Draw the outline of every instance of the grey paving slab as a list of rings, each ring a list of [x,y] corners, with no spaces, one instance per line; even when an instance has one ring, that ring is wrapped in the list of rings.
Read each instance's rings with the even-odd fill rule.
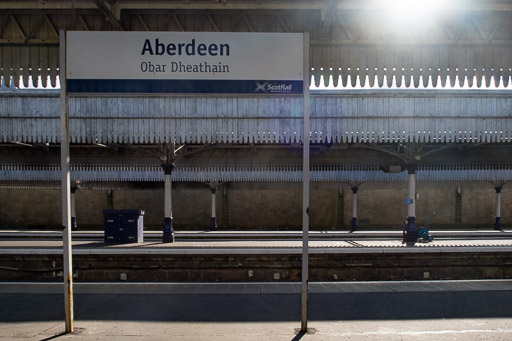
[[[349,340],[354,341],[382,340],[386,341],[407,340],[456,340],[483,341],[509,340],[512,332],[512,323],[510,319],[437,319],[428,321],[420,320],[411,320],[406,323],[394,320],[376,321],[310,321],[310,333],[297,336],[298,322],[219,323],[173,322],[145,322],[115,321],[107,323],[103,321],[76,321],[76,333],[65,335],[61,334],[64,328],[62,323],[54,322],[0,324],[0,340],[41,340],[45,339],[66,340],[142,340],[219,341],[230,340],[257,341],[265,340],[286,341],[294,340],[313,341]]]
[[[310,287],[315,293],[310,295],[309,321],[310,333],[297,336],[297,330],[300,326],[300,283],[210,283],[193,285],[181,283],[160,283],[155,285],[126,283],[116,288],[115,284],[77,284],[75,302],[75,334],[63,335],[63,297],[61,284],[13,283],[0,283],[0,340],[144,340],[278,340],[328,341],[333,340],[471,340],[512,340],[512,311],[509,306],[512,299],[512,280],[489,281],[359,282],[311,283]],[[414,291],[414,287],[431,288],[432,292]],[[395,290],[409,285],[409,292]],[[462,288],[467,291],[450,291]]]

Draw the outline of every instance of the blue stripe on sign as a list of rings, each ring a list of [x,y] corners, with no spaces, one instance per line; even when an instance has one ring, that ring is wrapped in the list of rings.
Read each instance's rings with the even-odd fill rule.
[[[256,81],[252,80],[113,80],[91,79],[67,79],[67,91],[70,93],[244,93],[273,94],[303,94],[303,81],[264,81],[260,80]]]

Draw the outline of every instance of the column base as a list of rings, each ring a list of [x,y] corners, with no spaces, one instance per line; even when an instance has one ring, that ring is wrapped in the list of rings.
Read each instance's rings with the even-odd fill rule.
[[[501,224],[501,217],[496,217],[495,223],[494,226],[494,230],[500,230],[502,229]]]
[[[175,241],[173,225],[173,219],[169,217],[165,217],[164,220],[163,238],[162,241],[164,243],[172,243]]]
[[[351,225],[351,229],[350,233],[351,232],[357,231],[358,221],[356,217],[353,217],[352,220]]]
[[[418,239],[418,233],[417,228],[415,223],[416,219],[415,217],[408,217],[407,220],[407,224],[403,232],[403,242],[407,244],[407,246],[414,246]]]
[[[164,235],[162,239],[162,243],[173,243],[175,242],[175,238],[174,234],[169,235],[171,236]]]
[[[78,230],[77,226],[76,217],[71,217],[71,229],[72,231],[76,231]]]
[[[217,229],[216,218],[212,217],[211,219],[211,223],[210,230],[213,231],[217,231]]]

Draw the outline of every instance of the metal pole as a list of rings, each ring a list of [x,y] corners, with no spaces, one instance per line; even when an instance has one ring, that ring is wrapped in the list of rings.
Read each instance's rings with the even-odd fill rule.
[[[309,217],[308,213],[309,205],[309,192],[310,170],[309,160],[310,136],[310,108],[309,85],[310,81],[309,62],[309,33],[305,32],[304,36],[304,80],[303,84],[304,90],[304,107],[303,130],[303,220],[303,239],[302,262],[302,287],[301,316],[301,332],[307,332],[308,314],[308,284],[309,280],[308,263],[309,263],[308,250]]]
[[[353,193],[352,204],[352,218],[351,231],[356,231],[357,229],[358,222],[357,221],[357,197],[358,187],[355,186],[351,188],[351,189]]]
[[[502,187],[495,187],[496,195],[496,209],[495,222],[494,229],[497,230],[501,230],[501,193]]]
[[[61,178],[62,210],[63,244],[63,267],[65,306],[65,330],[67,334],[73,332],[73,324],[74,320],[73,313],[73,291],[72,268],[72,252],[71,229],[71,189],[69,163],[69,122],[68,103],[66,85],[66,39],[64,30],[59,30],[60,76],[60,87],[61,85],[60,98],[61,130],[61,170],[62,174]]]
[[[72,231],[76,231],[77,229],[76,210],[76,193],[77,187],[75,186],[71,186],[71,229]]]
[[[415,204],[416,200],[415,196],[416,190],[416,167],[413,163],[407,166],[408,170],[408,181],[409,179],[407,206],[408,204],[408,213],[407,224],[404,237],[404,242],[405,240],[407,246],[412,246],[416,243],[418,238],[418,234],[416,226],[416,217]]]
[[[411,173],[407,175],[409,179],[408,186],[408,198],[412,199],[412,201],[408,206],[408,217],[416,217],[415,210],[415,206],[416,198],[415,200],[416,186],[416,175],[415,173]]]
[[[501,217],[501,188],[500,190],[496,190],[496,217]]]
[[[212,231],[216,231],[217,230],[216,215],[216,194],[217,188],[213,187],[211,187],[211,212],[211,229]]]
[[[173,225],[172,204],[172,183],[171,176],[174,166],[169,164],[162,165],[165,174],[164,195],[164,222],[163,239],[163,243],[172,243],[175,241]]]

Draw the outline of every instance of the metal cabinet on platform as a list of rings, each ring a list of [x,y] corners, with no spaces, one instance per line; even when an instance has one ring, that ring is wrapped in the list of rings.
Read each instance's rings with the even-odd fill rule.
[[[143,242],[143,219],[144,211],[140,210],[104,210],[104,227],[105,233],[104,237],[105,243],[136,243]]]

